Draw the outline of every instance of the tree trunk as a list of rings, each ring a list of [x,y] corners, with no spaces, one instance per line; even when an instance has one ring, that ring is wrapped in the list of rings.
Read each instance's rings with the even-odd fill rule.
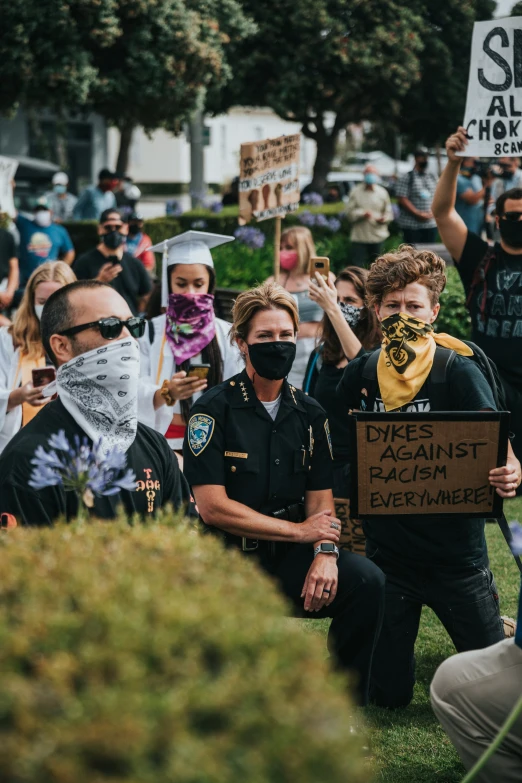
[[[118,156],[116,166],[116,171],[122,175],[126,175],[129,163],[129,152],[135,125],[130,123],[119,125],[120,137],[120,143]]]
[[[317,148],[316,161],[315,159],[312,182],[309,189],[314,192],[323,193],[327,184],[327,176],[330,171],[333,158],[335,154],[336,146],[339,134],[339,130],[334,128],[330,132],[318,133],[316,138]]]

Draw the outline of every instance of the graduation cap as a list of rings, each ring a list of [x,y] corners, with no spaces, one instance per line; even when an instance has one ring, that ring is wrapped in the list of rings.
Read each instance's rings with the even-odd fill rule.
[[[168,281],[167,268],[173,265],[203,264],[214,269],[214,265],[210,249],[231,241],[234,241],[235,237],[199,231],[191,230],[172,238],[167,239],[151,247],[150,250],[163,253],[161,306],[166,308],[168,301]]]

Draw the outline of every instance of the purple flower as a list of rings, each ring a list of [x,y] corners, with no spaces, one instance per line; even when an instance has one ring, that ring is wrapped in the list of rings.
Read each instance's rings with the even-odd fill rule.
[[[201,220],[196,220],[191,223],[191,228],[197,230],[203,230],[207,228],[207,223],[205,220],[199,219]]]
[[[104,496],[117,494],[122,488],[133,492],[136,488],[136,479],[131,468],[125,471],[127,464],[126,454],[117,446],[106,452],[102,450],[101,441],[91,447],[87,438],[76,435],[71,446],[63,430],[48,439],[48,445],[54,447],[47,453],[42,445],[39,445],[31,462],[34,466],[29,483],[32,488],[38,490],[50,486],[62,486],[67,490],[73,490],[80,499],[84,499],[88,490],[95,495]],[[62,456],[58,457],[56,450],[60,451]]]
[[[237,228],[234,232],[234,235],[239,243],[244,245],[252,249],[260,249],[264,247],[265,241],[265,235],[259,228],[245,226]]]
[[[308,211],[304,211],[298,215],[300,223],[308,227],[313,227],[316,223],[316,215],[315,215]]]
[[[210,209],[213,213],[218,214],[223,210],[223,206],[222,202],[214,201],[210,207]]]
[[[318,214],[316,215],[315,216],[315,225],[318,227],[324,228],[328,228],[329,226],[328,220],[324,214]]]
[[[509,523],[512,536],[512,540],[510,545],[514,555],[522,555],[522,525],[515,521]]]
[[[168,200],[165,205],[166,211],[166,215],[173,217],[178,217],[183,214],[183,210],[180,204],[177,200]]]
[[[302,197],[302,202],[309,205],[314,206],[320,206],[324,203],[323,198],[319,193],[315,192],[311,192],[306,194]]]
[[[334,217],[330,218],[328,222],[328,226],[333,233],[337,233],[340,230],[341,226],[341,221],[337,218]]]

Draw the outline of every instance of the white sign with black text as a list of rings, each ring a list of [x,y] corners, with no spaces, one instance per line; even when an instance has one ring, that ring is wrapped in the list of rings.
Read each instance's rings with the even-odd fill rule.
[[[470,68],[464,126],[468,132],[469,143],[463,156],[492,157],[522,155],[522,17],[511,17],[475,23],[473,31]]]

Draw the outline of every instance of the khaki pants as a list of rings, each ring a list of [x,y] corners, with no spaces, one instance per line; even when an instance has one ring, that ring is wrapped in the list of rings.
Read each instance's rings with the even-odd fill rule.
[[[433,710],[456,748],[466,769],[470,769],[491,743],[522,693],[522,650],[510,638],[484,649],[465,652],[452,657],[443,662],[437,671],[431,685],[431,698]],[[522,717],[520,715],[503,743],[476,778],[473,783],[520,783],[522,779]]]

